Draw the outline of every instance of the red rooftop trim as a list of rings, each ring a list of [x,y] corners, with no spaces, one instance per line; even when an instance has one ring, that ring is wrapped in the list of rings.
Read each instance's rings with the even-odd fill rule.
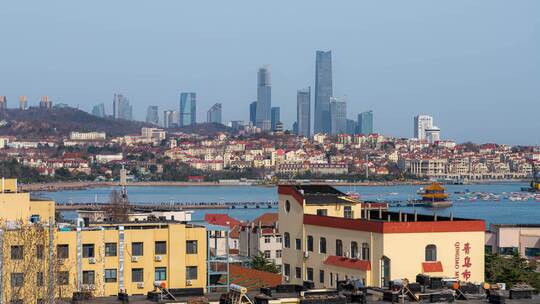
[[[303,204],[304,198],[293,186],[287,185],[279,185],[278,188],[278,194],[294,196],[292,197],[302,206]]]
[[[381,233],[416,233],[459,232],[485,232],[485,223],[483,220],[457,221],[435,221],[413,222],[393,222],[371,221],[360,219],[352,219],[337,217],[323,216],[304,214],[304,224],[309,225],[361,231]]]
[[[424,273],[441,272],[443,272],[443,267],[441,262],[439,261],[435,262],[423,262],[422,264],[422,268]]]
[[[371,267],[370,262],[366,260],[354,259],[338,256],[328,256],[324,262],[325,265],[329,265],[334,266],[345,268],[350,268],[363,271],[370,271]]]

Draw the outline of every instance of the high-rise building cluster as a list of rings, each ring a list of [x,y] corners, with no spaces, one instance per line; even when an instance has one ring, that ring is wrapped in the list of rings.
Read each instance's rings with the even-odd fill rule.
[[[42,96],[39,105],[39,107],[43,109],[51,109],[53,104],[51,100],[50,100],[48,96]]]
[[[101,104],[94,105],[93,109],[92,110],[92,115],[99,117],[105,117],[106,115],[105,108],[105,104],[103,103],[99,103]]]
[[[171,110],[165,110],[163,114],[163,122],[162,126],[165,128],[172,128],[179,127],[179,118],[180,118],[177,111]]]
[[[433,117],[428,115],[418,115],[414,117],[414,128],[413,133],[415,138],[421,141],[426,141],[429,143],[434,143],[440,140],[440,128],[439,128],[433,124]]]

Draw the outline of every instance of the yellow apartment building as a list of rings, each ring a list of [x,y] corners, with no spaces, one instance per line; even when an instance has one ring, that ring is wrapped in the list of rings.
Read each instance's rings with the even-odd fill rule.
[[[5,302],[46,302],[53,297],[70,298],[75,291],[89,291],[94,296],[114,296],[123,291],[130,295],[145,294],[153,289],[156,282],[163,283],[169,288],[205,288],[207,282],[206,261],[207,244],[206,237],[206,228],[176,221],[112,223],[96,223],[84,228],[67,225],[54,225],[54,201],[32,200],[28,193],[18,193],[16,180],[3,180],[0,196],[0,256],[0,298]]]
[[[362,279],[366,285],[377,287],[387,286],[392,279],[408,279],[413,282],[418,274],[452,278],[462,281],[484,282],[484,240],[485,222],[481,220],[457,219],[459,218],[392,212],[352,199],[333,187],[324,185],[282,185],[278,187],[279,199],[279,224],[283,237],[283,282],[299,284],[306,280],[312,281],[317,288],[337,286],[337,281],[351,278]]]

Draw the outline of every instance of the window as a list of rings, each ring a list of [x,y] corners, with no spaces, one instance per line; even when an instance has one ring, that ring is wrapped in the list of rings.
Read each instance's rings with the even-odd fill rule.
[[[158,281],[163,281],[167,280],[167,276],[166,269],[165,267],[156,267],[155,270],[155,280]]]
[[[286,276],[290,276],[290,264],[284,264],[284,275]]]
[[[296,250],[302,250],[302,244],[301,239],[297,238],[295,240],[295,246]]]
[[[321,236],[319,243],[319,253],[323,253],[326,254],[326,238],[322,237]]]
[[[344,209],[344,218],[353,218],[353,214],[352,207],[350,206],[345,206]]]
[[[133,242],[132,245],[132,256],[143,256],[144,249],[143,247],[143,243],[141,242]]]
[[[44,276],[43,272],[37,272],[36,281],[36,285],[39,286],[44,286]]]
[[[269,236],[264,236],[264,243],[268,244],[269,243],[271,242],[271,237]]]
[[[540,256],[540,248],[528,247],[526,247],[525,250],[525,256],[530,257],[536,257]]]
[[[67,271],[59,271],[57,275],[57,284],[60,285],[68,285],[69,283],[69,272]]]
[[[167,254],[167,246],[166,241],[156,241],[155,244],[155,255],[163,255]]]
[[[105,269],[105,283],[112,283],[117,282],[117,270],[115,269]]]
[[[313,281],[313,268],[309,268],[309,266],[306,270],[307,274],[307,280],[309,281]]]
[[[117,255],[117,243],[105,243],[105,256],[112,257],[118,256]]]
[[[370,251],[369,244],[367,243],[362,243],[362,259],[365,260],[370,260]]]
[[[334,277],[333,279],[333,273],[331,273],[329,274],[330,282],[330,286],[333,286],[333,281]]]
[[[436,246],[431,244],[432,245],[427,245],[425,249],[425,261],[437,261],[437,251]]]
[[[359,258],[358,243],[356,241],[352,241],[351,244],[351,258],[355,258],[353,259]]]
[[[95,253],[94,244],[83,244],[82,249],[83,253],[82,251],[83,258],[93,258],[95,257]]]
[[[285,209],[286,213],[289,213],[290,209],[290,201],[288,200],[286,200],[285,205]]]
[[[197,266],[187,266],[186,269],[186,279],[189,280],[197,280],[198,276],[198,271]]]
[[[37,245],[36,248],[36,255],[37,259],[43,259],[44,257],[44,245]]]
[[[65,244],[61,244],[57,245],[57,255],[58,259],[68,259],[69,257],[69,245]]]
[[[336,250],[335,252],[336,256],[343,256],[343,244],[341,240],[339,239],[337,239],[336,242]]]
[[[282,243],[282,237],[280,236],[276,236],[276,243]]]
[[[286,248],[290,248],[290,234],[287,232],[285,232],[284,235],[284,247]]]
[[[11,287],[22,287],[24,284],[24,274],[22,273],[11,273]]]
[[[311,235],[307,236],[307,250],[311,252],[313,252],[313,236],[309,236]]]
[[[515,247],[499,247],[499,253],[502,255],[513,255],[518,252],[518,249]]]
[[[91,285],[95,284],[95,272],[93,271],[83,271],[82,276],[82,283],[87,285]]]
[[[316,212],[317,215],[320,216],[327,216],[327,209],[317,209]]]
[[[276,250],[276,258],[282,258],[282,250]]]
[[[295,277],[298,279],[302,279],[302,272],[300,267],[296,267],[295,270]]]
[[[36,223],[40,222],[40,215],[34,215],[36,214],[30,216],[30,222],[32,223]]]
[[[23,260],[24,250],[22,245],[14,245],[16,246],[11,246],[11,259],[14,260]]]
[[[131,273],[132,278],[132,282],[136,282],[135,283],[139,282],[143,282],[144,280],[144,275],[143,268],[133,268],[132,271],[132,275]]]
[[[198,250],[198,245],[197,240],[190,240],[186,241],[186,253],[189,254],[197,254]]]
[[[271,251],[269,250],[265,250],[264,252],[264,256],[266,259],[270,259],[271,257]]]
[[[320,270],[319,273],[319,282],[323,284],[324,284],[325,280],[325,274],[324,270]]]

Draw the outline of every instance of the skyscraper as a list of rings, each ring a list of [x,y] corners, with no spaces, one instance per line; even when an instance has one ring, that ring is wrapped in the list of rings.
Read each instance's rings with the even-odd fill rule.
[[[7,109],[7,100],[6,96],[0,96],[0,110],[5,109]]]
[[[357,132],[358,126],[356,121],[351,119],[346,119],[346,133],[349,134],[356,134]]]
[[[180,126],[187,126],[191,125],[196,124],[196,93],[192,92],[185,92],[180,94]]]
[[[373,111],[367,111],[359,114],[358,115],[358,129],[359,133],[367,135],[373,133]]]
[[[176,111],[170,110],[165,110],[163,114],[163,127],[166,128],[171,128],[179,125],[175,124],[177,113]]]
[[[105,107],[104,103],[99,103],[101,104],[94,105],[92,111],[92,115],[99,117],[105,117]]]
[[[296,131],[299,136],[310,137],[311,135],[311,109],[310,105],[311,91],[311,87],[306,87],[308,88],[302,89],[297,91],[297,115],[296,126],[297,130]]]
[[[39,105],[39,107],[43,109],[52,109],[52,102],[49,98],[48,96],[42,96]]]
[[[280,121],[280,107],[272,107],[271,110],[271,127],[272,131],[276,131],[276,127],[277,125]]]
[[[121,94],[116,94],[115,92],[113,99],[113,118],[116,119],[132,120],[132,107],[130,104],[129,100],[126,98]]]
[[[346,124],[347,118],[346,103],[344,98],[330,97],[330,118],[331,134],[334,135],[346,133]]]
[[[315,133],[328,133],[331,131],[330,118],[330,99],[333,95],[332,80],[332,58],[331,51],[316,51],[316,68],[315,91],[315,106],[314,129]]]
[[[222,104],[220,103],[215,103],[207,112],[207,122],[210,123],[215,123],[222,124]]]
[[[271,81],[270,66],[267,65],[259,68],[258,72],[257,95],[256,118],[256,126],[260,128],[263,131],[267,131],[271,130]]]
[[[19,96],[19,110],[26,110],[28,108],[27,103],[27,97],[25,96]]]
[[[250,122],[253,124],[251,125],[255,125],[256,121],[256,115],[257,101],[252,101],[254,102],[250,103]]]
[[[151,105],[147,107],[146,122],[150,124],[157,125],[159,124],[159,117],[158,110],[158,106],[152,105]]]
[[[432,129],[433,127],[433,117],[426,115],[419,115],[414,117],[414,138],[416,138],[420,140],[426,140],[426,132],[424,132],[428,129]]]

